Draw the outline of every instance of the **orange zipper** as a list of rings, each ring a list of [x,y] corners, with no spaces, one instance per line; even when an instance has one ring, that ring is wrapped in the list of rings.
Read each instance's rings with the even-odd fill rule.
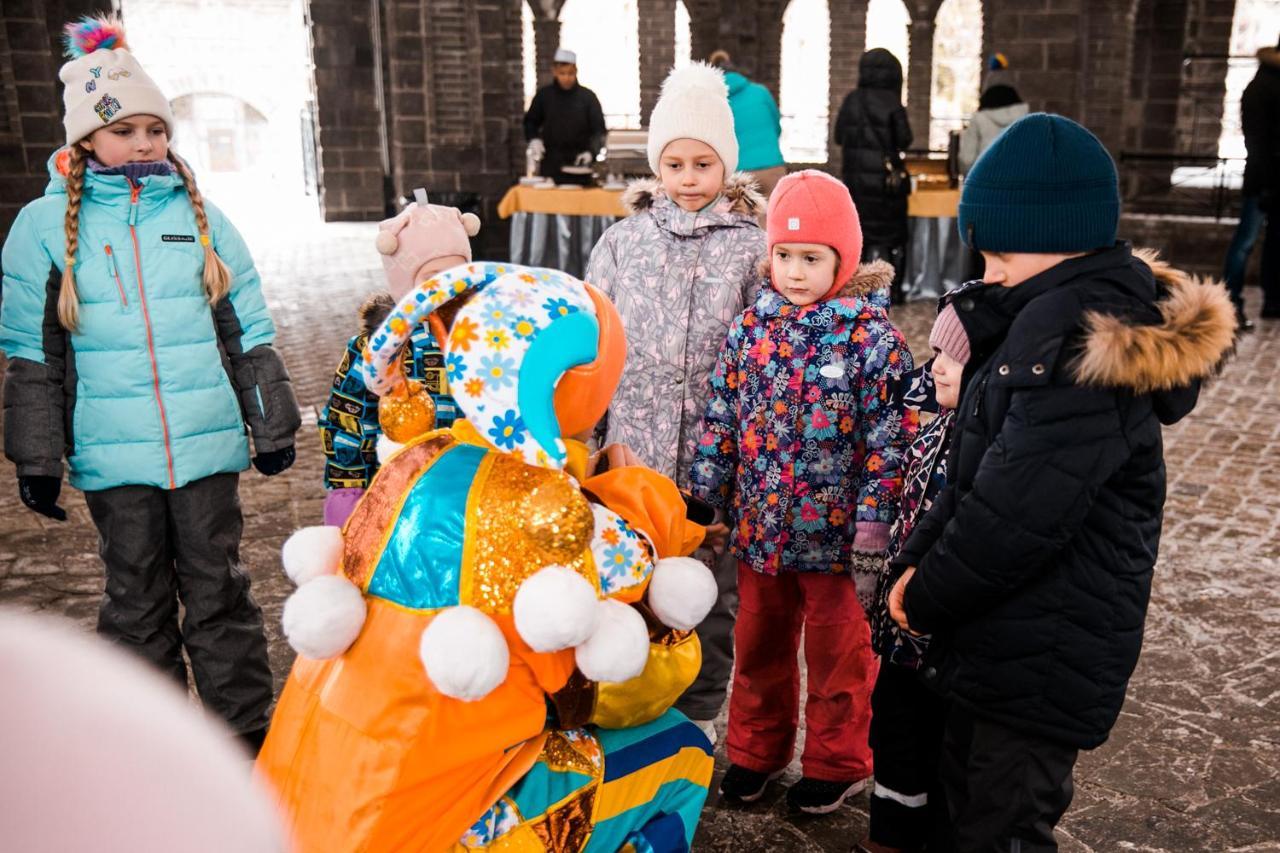
[[[113,276],[117,285],[120,298],[123,307],[128,308],[128,302],[127,295],[125,292],[119,274],[115,256],[111,245],[108,243],[104,246],[105,252],[109,259]]]
[[[149,355],[153,372],[154,391],[161,419],[169,481],[169,488],[176,488],[173,459],[168,425],[161,393],[159,376],[152,329],[146,302],[141,264],[140,249],[135,226],[137,205],[141,188],[140,184],[132,184],[131,192],[130,232],[134,247],[138,290],[140,305],[146,331]]]

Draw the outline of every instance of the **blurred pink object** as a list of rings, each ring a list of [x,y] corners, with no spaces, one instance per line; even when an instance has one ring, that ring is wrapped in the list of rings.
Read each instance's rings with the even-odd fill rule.
[[[363,488],[330,489],[326,494],[323,506],[323,516],[325,525],[341,527],[350,515],[358,502],[365,492]]]
[[[192,703],[182,692],[134,658],[66,622],[0,609],[0,678],[5,698],[0,704],[0,803],[0,847],[15,851],[93,851],[101,853],[274,853],[288,849],[267,792],[252,777],[250,761],[230,732]]]

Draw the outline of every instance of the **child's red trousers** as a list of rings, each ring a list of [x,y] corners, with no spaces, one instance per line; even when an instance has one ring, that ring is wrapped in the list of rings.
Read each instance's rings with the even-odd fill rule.
[[[792,759],[799,719],[799,678],[798,651],[803,628],[808,694],[805,710],[806,734],[802,758],[803,776],[828,781],[857,781],[871,776],[873,769],[868,734],[871,714],[870,697],[876,678],[877,662],[871,650],[869,625],[857,599],[854,581],[847,575],[790,572],[762,575],[740,562],[738,572],[740,603],[735,629],[735,675],[730,700],[727,751],[730,762],[758,772],[772,773],[785,767]]]

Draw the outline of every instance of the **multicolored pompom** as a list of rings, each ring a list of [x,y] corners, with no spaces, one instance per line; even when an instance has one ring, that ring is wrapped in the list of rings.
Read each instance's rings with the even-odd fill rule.
[[[66,56],[73,59],[81,57],[100,49],[127,48],[123,24],[116,15],[99,15],[97,16],[83,16],[79,21],[67,24],[64,28],[63,38]]]

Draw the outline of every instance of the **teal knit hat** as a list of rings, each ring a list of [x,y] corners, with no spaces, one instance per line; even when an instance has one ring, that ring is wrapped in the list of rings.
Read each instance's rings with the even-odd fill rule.
[[[1117,171],[1109,153],[1098,139],[1084,127],[1059,115],[1036,113],[1025,116],[1009,126],[979,158],[964,181],[958,221],[961,238],[973,249],[994,252],[1039,253],[1064,253],[1090,251],[1112,245],[1116,240],[1120,207]]]

